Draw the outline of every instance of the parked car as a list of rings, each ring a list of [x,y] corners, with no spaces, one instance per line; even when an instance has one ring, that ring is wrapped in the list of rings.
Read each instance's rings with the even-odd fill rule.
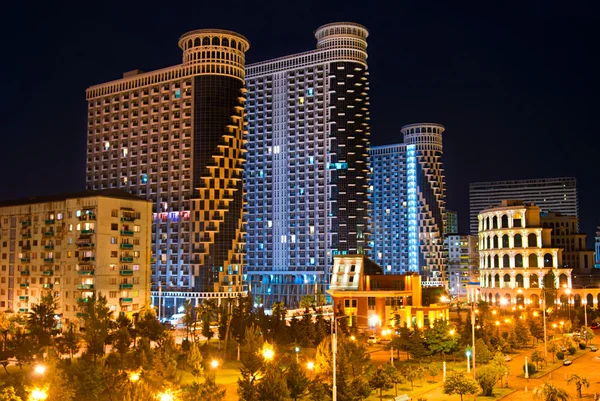
[[[560,352],[564,352],[563,353],[567,351],[566,347],[562,346],[560,348]]]
[[[592,352],[596,352],[597,351],[597,347],[593,345],[590,347],[590,349]]]
[[[512,358],[508,355],[504,355],[504,361],[508,362],[512,361]]]
[[[566,366],[567,366],[571,365],[573,361],[569,359],[564,359],[563,361],[563,365]]]
[[[598,324],[593,324],[589,327],[592,329],[599,329],[600,327],[600,325]]]
[[[377,344],[380,340],[380,338],[378,336],[372,335],[368,337],[367,343],[372,345]]]
[[[380,342],[382,344],[389,344],[391,341],[391,339],[385,337],[381,339]]]

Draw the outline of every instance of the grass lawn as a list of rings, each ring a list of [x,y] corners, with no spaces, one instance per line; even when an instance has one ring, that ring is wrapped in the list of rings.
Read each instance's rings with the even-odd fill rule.
[[[555,363],[552,363],[552,358],[549,356],[547,365],[542,367],[541,369],[534,374],[529,377],[534,378],[540,378],[550,372],[562,366],[563,361],[556,358],[554,359]],[[575,355],[565,355],[565,359],[569,359],[572,360],[591,351],[587,347],[586,350],[582,350],[578,349]],[[520,377],[524,376],[523,372]]]

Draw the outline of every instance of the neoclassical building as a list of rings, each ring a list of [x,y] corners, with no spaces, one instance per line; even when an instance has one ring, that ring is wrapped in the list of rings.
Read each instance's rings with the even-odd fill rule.
[[[484,210],[478,215],[480,260],[480,298],[494,304],[508,304],[538,307],[541,301],[540,296],[540,288],[571,288],[571,268],[562,268],[562,249],[551,247],[551,229],[542,227],[539,207],[520,201],[504,200],[500,206]],[[551,271],[555,275],[548,275]],[[506,298],[506,302],[500,301]]]

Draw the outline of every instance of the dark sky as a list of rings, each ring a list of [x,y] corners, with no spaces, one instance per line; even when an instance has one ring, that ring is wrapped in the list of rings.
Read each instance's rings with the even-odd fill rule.
[[[186,31],[203,28],[227,28],[245,35],[252,44],[246,60],[251,63],[315,48],[312,32],[323,23],[346,20],[364,24],[371,32],[368,49],[371,86],[372,145],[401,142],[400,126],[415,122],[436,122],[446,125],[444,144],[448,207],[459,210],[461,231],[468,231],[468,184],[475,181],[570,176],[578,178],[582,229],[593,235],[600,213],[596,202],[600,194],[594,179],[597,167],[596,127],[599,104],[599,6],[594,2],[538,0],[457,2],[399,1],[284,1],[196,1],[78,2],[71,5],[55,5],[48,2],[13,2],[2,6],[2,60],[0,68],[4,79],[4,95],[0,97],[1,120],[0,199],[47,194],[84,188],[86,117],[85,88],[121,77],[122,72],[137,68],[148,71],[182,62],[177,38]]]

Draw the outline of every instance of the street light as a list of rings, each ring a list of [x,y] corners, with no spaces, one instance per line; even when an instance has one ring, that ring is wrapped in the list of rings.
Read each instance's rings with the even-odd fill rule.
[[[300,351],[300,349],[297,345],[294,350],[295,350],[296,359],[296,363],[298,363],[298,355]]]
[[[267,343],[265,343],[264,347],[263,345],[262,355],[265,360],[269,362],[272,360],[273,360],[275,354],[273,349],[272,346]]]
[[[45,366],[41,364],[36,364],[34,368],[34,373],[38,375],[44,375],[47,369],[46,366]]]
[[[164,392],[158,394],[156,398],[160,401],[175,401],[175,399],[173,395],[170,390],[168,390]]]
[[[467,373],[470,373],[470,364],[471,350],[467,349],[466,353],[465,353],[467,357]]]
[[[33,389],[30,396],[33,401],[41,401],[46,400],[48,396],[47,392],[43,389],[36,388],[34,389]]]

